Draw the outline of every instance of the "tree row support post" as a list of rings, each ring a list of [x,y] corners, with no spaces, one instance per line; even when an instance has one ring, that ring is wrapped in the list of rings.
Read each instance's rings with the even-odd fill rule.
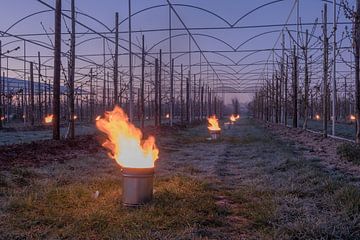
[[[159,112],[158,113],[159,124],[161,127],[162,121],[162,78],[161,80],[162,74],[162,50],[160,49],[159,57],[160,57],[159,63],[158,78],[158,104],[159,104],[158,108]]]
[[[170,79],[170,111],[170,126],[173,126],[174,110],[174,78],[173,73],[174,75],[174,59],[171,59]]]
[[[296,48],[294,44],[293,57],[293,122],[292,126],[297,129],[298,121],[297,122],[298,115],[298,78],[297,80],[298,76],[297,61]]]
[[[34,126],[34,116],[35,112],[34,95],[34,83],[33,66],[33,62],[30,62],[30,97],[31,111],[30,118],[31,126]]]
[[[335,136],[335,131],[336,111],[336,95],[337,97],[336,90],[336,56],[337,52],[336,33],[337,27],[336,18],[337,20],[336,11],[336,0],[333,0],[333,45],[333,79],[332,90],[333,94],[332,99],[332,135]]]
[[[158,72],[158,60],[156,57],[155,62],[155,81],[154,85],[155,93],[154,99],[155,111],[154,110],[155,114],[154,118],[155,122],[155,126],[158,126],[159,124],[159,112],[158,99],[159,101],[158,93],[159,89],[158,84],[159,73]]]
[[[133,102],[134,98],[133,93],[133,83],[132,64],[132,40],[131,33],[132,35],[131,24],[131,0],[128,1],[129,11],[128,19],[129,27],[129,78],[130,76],[129,85],[129,102],[130,100],[129,107],[129,118],[132,123],[133,120]]]
[[[2,63],[2,43],[0,39],[0,129],[4,128],[3,127],[2,122],[3,120],[2,119],[3,115],[2,110],[3,105],[2,102],[2,77],[1,73]]]
[[[323,72],[324,77],[323,82],[323,133],[324,137],[327,137],[328,117],[328,97],[327,99],[328,93],[328,46],[327,25],[327,4],[324,4],[323,21],[323,37],[324,45],[323,64],[323,68],[324,74]]]
[[[144,39],[144,35],[142,35],[142,59],[141,76],[141,101],[140,99],[141,105],[141,116],[140,114],[141,120],[141,126],[142,130],[144,128],[145,110],[144,90],[145,86],[144,87],[145,79],[145,52]]]
[[[74,120],[75,112],[74,91],[75,91],[74,87],[75,77],[75,16],[76,12],[75,5],[75,0],[71,0],[71,31],[70,62],[70,71],[69,82],[70,90],[69,94],[70,116],[70,128],[69,135],[70,139],[74,139],[75,135],[75,118]]]
[[[54,69],[53,92],[53,140],[60,140],[60,87],[61,55],[61,20],[62,22],[61,15],[61,0],[56,0],[55,17],[55,28],[54,61]]]
[[[114,66],[114,89],[114,104],[117,105],[119,101],[118,96],[118,63],[119,39],[119,15],[117,11],[115,14],[115,47]],[[130,59],[130,63],[131,61],[131,54],[129,51]],[[130,81],[132,81],[131,78],[131,71],[130,74]],[[132,116],[130,119],[132,120]],[[130,68],[131,70],[131,65]],[[130,39],[129,41],[131,41]],[[130,5],[130,2],[129,3]]]
[[[354,33],[355,41],[355,54],[354,52],[355,62],[355,93],[356,105],[355,110],[357,126],[356,130],[355,139],[356,143],[359,144],[360,142],[360,90],[360,63],[359,65],[360,59],[360,8],[360,0],[357,0],[356,3],[355,25],[355,35]]]

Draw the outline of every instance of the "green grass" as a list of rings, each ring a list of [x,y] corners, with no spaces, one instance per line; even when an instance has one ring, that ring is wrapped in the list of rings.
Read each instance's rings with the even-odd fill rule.
[[[119,178],[104,178],[82,183],[73,182],[59,187],[56,183],[34,186],[30,189],[21,191],[8,189],[9,200],[4,212],[6,217],[1,221],[0,234],[1,238],[13,239],[18,238],[41,238],[104,239],[108,238],[129,239],[152,239],[160,237],[176,238],[186,234],[190,236],[199,237],[206,232],[207,228],[219,227],[223,224],[221,220],[224,212],[215,202],[213,190],[205,183],[187,177],[173,176],[173,177],[157,179],[155,183],[155,193],[153,202],[142,207],[133,209],[122,206],[120,197],[121,193]],[[97,190],[101,191],[99,197],[95,200],[92,194]]]

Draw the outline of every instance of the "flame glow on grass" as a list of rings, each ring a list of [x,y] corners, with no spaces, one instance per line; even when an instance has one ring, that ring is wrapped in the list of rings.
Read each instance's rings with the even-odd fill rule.
[[[216,116],[217,115],[214,115],[208,118],[208,129],[211,131],[219,131],[222,129],[219,126],[218,120]]]
[[[98,129],[106,134],[108,139],[103,144],[104,147],[110,151],[109,156],[115,159],[120,166],[130,168],[150,168],[154,167],[154,163],[158,158],[159,151],[156,146],[154,137],[150,136],[145,140],[142,139],[143,136],[141,130],[137,128],[131,123],[130,123],[127,115],[120,107],[116,106],[113,111],[105,112],[104,117],[96,121],[96,125]]]

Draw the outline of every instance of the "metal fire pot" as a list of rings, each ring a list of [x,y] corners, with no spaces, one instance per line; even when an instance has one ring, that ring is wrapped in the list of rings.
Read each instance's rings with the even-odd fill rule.
[[[220,138],[220,136],[221,130],[210,130],[210,135],[212,140],[216,140]]]
[[[153,186],[154,172],[154,168],[122,168],[121,172],[123,177],[122,186],[122,202],[124,206],[134,207],[142,205],[151,201],[153,197]]]

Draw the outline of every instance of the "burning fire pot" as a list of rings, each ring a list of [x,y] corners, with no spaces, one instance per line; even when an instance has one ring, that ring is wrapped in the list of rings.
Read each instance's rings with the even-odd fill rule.
[[[128,120],[128,117],[122,109],[116,106],[113,111],[105,112],[104,116],[96,120],[96,125],[98,129],[107,135],[107,139],[102,145],[109,150],[109,156],[114,159],[121,167],[121,171],[123,179],[122,184],[122,201],[124,206],[140,206],[152,200],[153,195],[154,163],[158,158],[159,151],[156,146],[154,137],[150,136],[146,139],[144,139],[141,130],[139,129]]]
[[[122,183],[122,201],[123,205],[131,207],[139,206],[143,204],[147,203],[151,201],[153,197],[153,186],[154,172],[154,168],[123,168],[122,171],[123,180]]]
[[[212,140],[216,140],[220,138],[220,136],[221,130],[209,130],[210,134]]]
[[[211,139],[212,140],[216,140],[220,138],[221,128],[219,126],[218,120],[216,116],[214,115],[208,118],[208,129],[210,133]]]

